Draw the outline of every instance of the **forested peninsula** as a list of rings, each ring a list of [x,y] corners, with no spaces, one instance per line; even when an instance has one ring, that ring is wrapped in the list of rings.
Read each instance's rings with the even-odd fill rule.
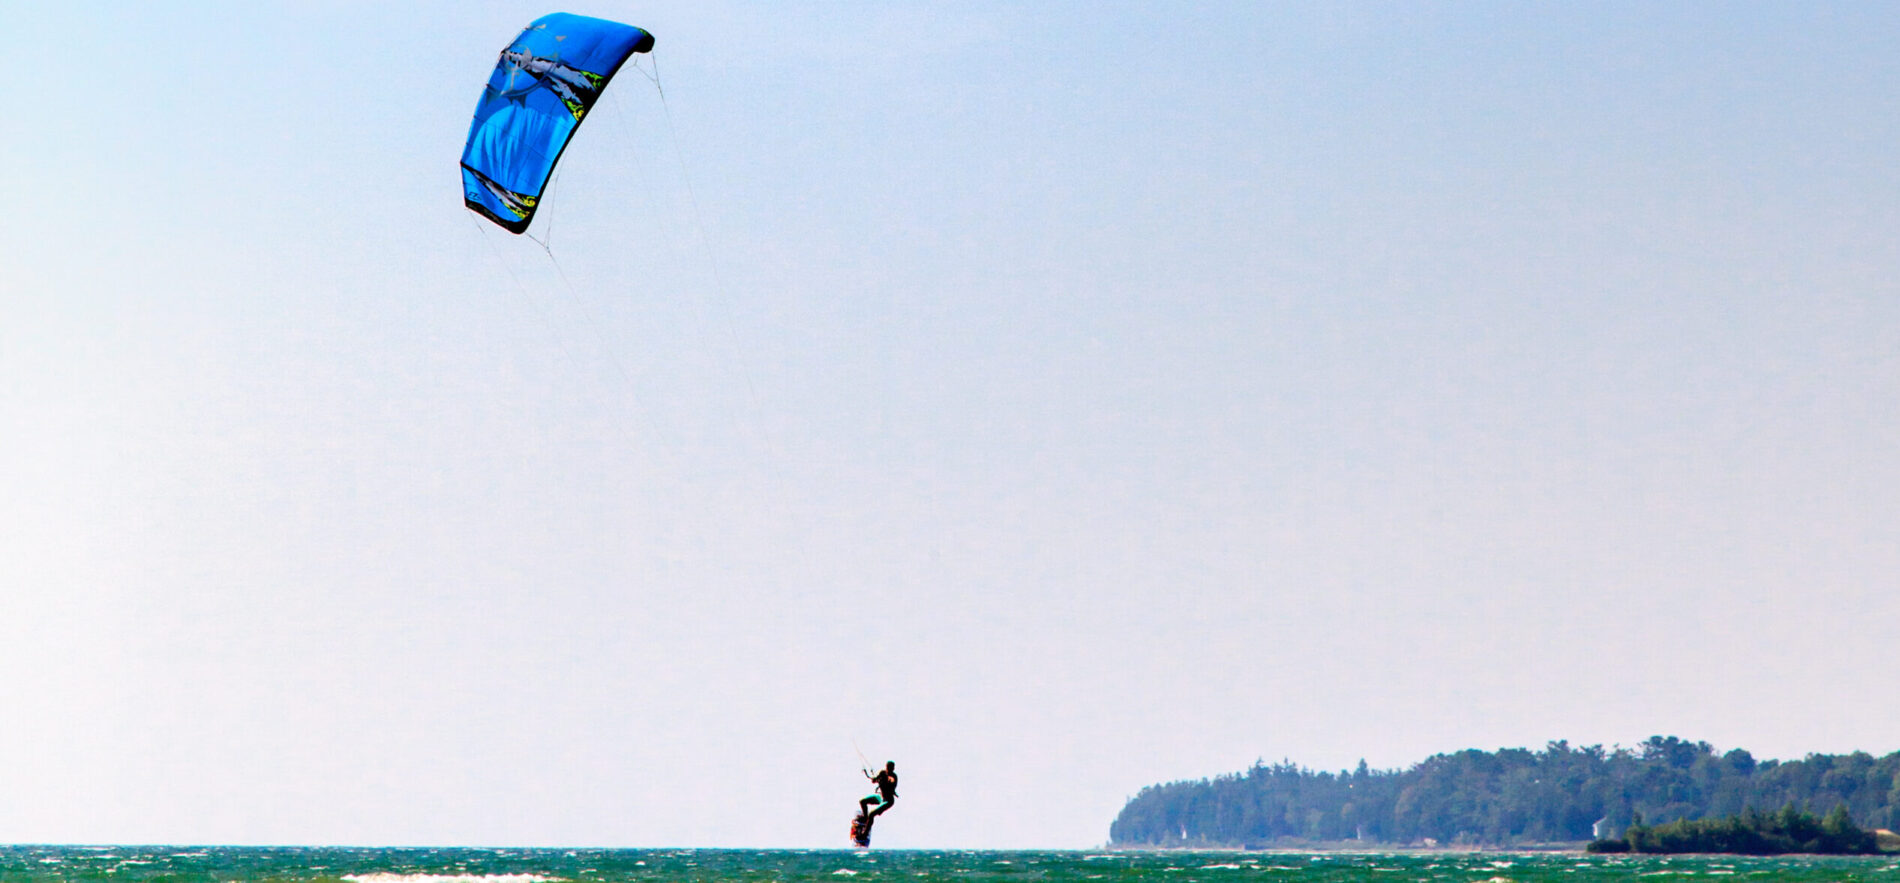
[[[1111,846],[1262,848],[1329,844],[1451,846],[1517,846],[1621,838],[1633,822],[1656,827],[1679,821],[1777,812],[1791,806],[1802,812],[1842,815],[1864,829],[1900,829],[1900,751],[1879,758],[1863,752],[1840,755],[1811,754],[1798,761],[1758,761],[1745,749],[1718,752],[1708,743],[1657,735],[1632,748],[1574,747],[1562,740],[1542,749],[1468,750],[1435,756],[1404,770],[1370,770],[1362,760],[1356,769],[1324,773],[1281,761],[1214,778],[1149,786],[1130,799],[1110,828]]]

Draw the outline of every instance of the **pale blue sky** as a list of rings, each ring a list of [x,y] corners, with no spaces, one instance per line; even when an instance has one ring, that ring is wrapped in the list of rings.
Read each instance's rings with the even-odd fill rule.
[[[574,4],[654,32],[656,53],[618,78],[575,142],[534,230],[553,251],[476,221],[462,207],[455,162],[494,53],[546,7],[508,3],[28,3],[12,14],[0,253],[0,841],[835,846],[861,789],[853,744],[904,773],[903,800],[879,826],[881,846],[1091,846],[1141,785],[1285,758],[1321,767],[1406,765],[1436,751],[1682,735],[1771,756],[1898,748],[1888,707],[1900,568],[1899,17],[1888,4]]]

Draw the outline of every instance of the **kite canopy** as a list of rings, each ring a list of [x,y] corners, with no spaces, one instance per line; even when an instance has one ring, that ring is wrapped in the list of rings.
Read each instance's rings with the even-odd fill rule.
[[[533,21],[502,53],[478,103],[461,160],[466,205],[513,233],[525,232],[556,163],[581,122],[615,73],[631,54],[650,51],[655,39],[643,29],[611,21],[559,12]]]

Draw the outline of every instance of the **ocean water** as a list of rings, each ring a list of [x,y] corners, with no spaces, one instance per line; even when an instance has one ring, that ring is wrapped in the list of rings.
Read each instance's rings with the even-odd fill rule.
[[[1253,881],[1470,881],[1474,883],[1698,880],[1731,878],[1765,881],[1900,881],[1900,857],[1858,857],[1586,856],[1575,854],[1322,854],[1199,852],[1134,853],[961,851],[452,849],[0,846],[0,882],[101,881],[105,883],[247,883],[251,881],[321,881],[325,883],[592,883],[596,881],[651,881],[655,883],[1118,883],[1249,883]]]

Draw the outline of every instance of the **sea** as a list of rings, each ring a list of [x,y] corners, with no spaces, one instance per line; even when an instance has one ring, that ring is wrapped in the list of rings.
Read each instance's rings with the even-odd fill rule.
[[[1767,881],[1900,881],[1900,857],[1591,856],[1572,853],[1291,853],[1076,851],[795,850],[593,849],[130,847],[21,845],[0,847],[0,882],[99,881],[103,883],[249,883],[253,881],[320,881],[324,883],[588,883],[612,881],[663,883],[1134,883],[1249,883],[1253,881],[1470,881],[1474,883],[1707,880],[1726,877]]]

